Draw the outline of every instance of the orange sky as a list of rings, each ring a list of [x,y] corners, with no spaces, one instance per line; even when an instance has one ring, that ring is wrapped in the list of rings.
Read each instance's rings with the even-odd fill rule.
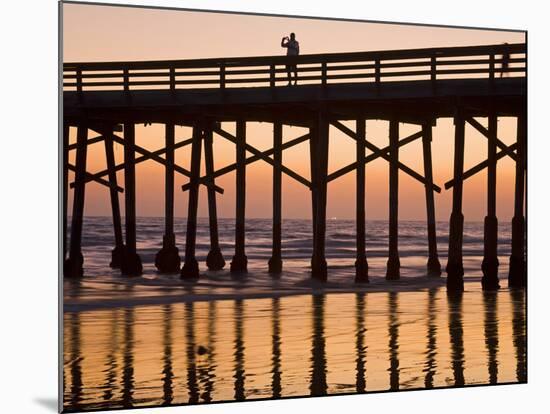
[[[525,42],[524,33],[513,32],[439,28],[416,26],[241,15],[89,5],[63,4],[63,44],[64,61],[97,61],[174,59],[285,54],[280,47],[280,38],[292,31],[296,32],[301,54],[486,44],[515,43]],[[164,211],[164,174],[162,166],[151,160],[137,165],[137,215],[142,216],[162,216]],[[269,217],[271,213],[271,184],[271,166],[261,161],[247,167],[247,217]],[[383,159],[368,164],[366,169],[367,219],[386,219],[388,210],[388,165]],[[439,119],[433,133],[434,181],[441,186],[452,177],[452,147],[453,127],[451,119]],[[355,176],[353,172],[329,184],[327,217],[354,218],[355,194]],[[424,189],[421,183],[400,172],[399,202],[401,219],[425,219]],[[309,190],[283,175],[283,218],[310,218],[311,200]],[[504,158],[498,162],[497,185],[497,214],[500,220],[510,220],[513,212],[513,192],[514,166],[510,159]],[[486,202],[486,173],[481,173],[465,182],[464,190],[464,214],[466,220],[482,220],[485,214]],[[329,166],[329,173],[353,161],[355,154],[354,141],[331,128]],[[85,215],[110,215],[109,193],[105,187],[93,183],[87,186]],[[467,125],[465,170],[486,158],[487,140]],[[235,176],[231,173],[220,178],[216,183],[225,189],[225,194],[218,197],[218,213],[220,217],[233,217],[235,208]],[[309,151],[307,142],[284,152],[282,163],[309,179]],[[152,150],[163,147],[164,125],[136,127],[136,144]],[[249,124],[247,128],[247,142],[261,150],[270,149],[272,140],[272,126],[268,124]],[[399,160],[423,174],[421,140],[401,148]],[[217,168],[235,162],[234,145],[214,136],[214,155]],[[385,121],[367,121],[367,136],[376,146],[388,146],[388,127]],[[450,213],[452,190],[436,194],[436,215],[439,220],[447,220]],[[93,172],[105,168],[103,143],[90,147],[88,171]],[[508,145],[515,141],[515,119],[501,118],[498,125],[500,139]],[[188,180],[176,174],[176,216],[187,216],[187,195],[179,189]],[[176,162],[189,169],[190,147],[176,151]],[[284,141],[302,135],[306,130],[296,127],[284,127]],[[200,189],[199,216],[207,216],[206,191]],[[419,130],[417,126],[400,124],[401,138]],[[190,128],[176,129],[176,141],[191,137]],[[115,150],[118,162],[122,162],[122,147],[116,145]],[[225,130],[234,131],[234,125],[224,124]],[[75,140],[76,132],[71,128],[71,141]],[[74,164],[74,150],[70,160]],[[479,119],[485,126],[487,120]]]

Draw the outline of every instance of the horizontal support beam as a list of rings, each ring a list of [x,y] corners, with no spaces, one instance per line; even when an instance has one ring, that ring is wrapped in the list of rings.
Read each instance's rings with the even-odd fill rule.
[[[508,146],[501,141],[495,136],[491,136],[487,128],[482,125],[476,120],[472,117],[466,117],[466,121],[484,136],[490,141],[494,140],[496,145],[507,155],[511,157],[514,161],[518,161],[516,155],[510,150]]]
[[[330,182],[356,169],[358,164],[357,162],[354,162],[328,175],[327,182]],[[398,148],[406,145],[422,137],[422,130],[398,141]],[[365,164],[380,158],[380,154],[371,154],[365,158]],[[391,148],[388,145],[380,150],[387,154]]]
[[[288,168],[281,165],[281,171],[305,186],[311,189],[311,182],[306,179]],[[253,147],[249,144],[245,144],[245,149],[271,165],[275,166],[274,160],[260,151]],[[235,144],[237,143],[236,137],[216,126],[213,131],[224,138]]]
[[[234,163],[214,172],[212,175],[206,175],[200,178],[199,182],[208,181],[224,175],[233,171],[237,168],[238,164]],[[281,149],[283,151],[294,146],[306,141],[309,139],[309,133],[282,144]],[[245,160],[245,164],[247,165],[262,159],[259,155],[253,155]],[[271,148],[269,150],[262,152],[263,155],[268,156],[274,153],[275,149]],[[190,187],[190,182],[182,186],[182,191],[187,191]],[[275,165],[274,168],[278,168]]]
[[[464,173],[461,177],[462,181],[464,181],[469,178],[473,176],[484,169],[488,166],[488,160],[485,160],[470,169]],[[456,183],[455,178],[445,183],[445,189],[449,189],[453,187]],[[505,151],[499,151],[496,156],[497,161],[509,154]],[[517,147],[517,142],[507,148],[514,151]]]
[[[109,181],[105,180],[101,178],[96,178],[92,176],[93,175],[85,171],[85,175],[87,179],[87,181],[94,181],[102,185],[115,189],[117,191],[122,193],[124,191],[123,188],[117,185],[113,184]],[[68,164],[68,169],[72,171],[76,172],[76,168],[74,165]]]
[[[421,175],[416,172],[407,166],[398,161],[397,164],[398,168],[408,175],[425,185],[431,187],[435,191],[439,193],[441,192],[441,188],[437,185],[428,183],[426,179]],[[374,153],[378,155],[383,158],[390,163],[392,163],[391,158],[382,150],[367,140],[365,140],[365,146]],[[332,121],[331,124],[352,138],[357,139],[357,134],[339,121]]]

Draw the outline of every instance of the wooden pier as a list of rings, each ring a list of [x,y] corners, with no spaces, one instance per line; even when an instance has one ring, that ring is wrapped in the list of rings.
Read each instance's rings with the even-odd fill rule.
[[[115,244],[110,265],[129,277],[142,274],[142,262],[136,247],[135,165],[150,160],[165,166],[165,229],[161,248],[154,261],[159,273],[181,272],[181,278],[199,278],[201,268],[195,256],[199,186],[207,186],[211,246],[205,265],[212,270],[222,270],[226,263],[219,245],[216,196],[223,193],[215,178],[236,171],[235,248],[230,265],[230,272],[247,272],[246,239],[246,166],[262,160],[273,167],[273,250],[266,268],[275,275],[283,271],[282,230],[282,177],[283,173],[311,191],[313,251],[311,261],[311,277],[324,281],[330,278],[325,255],[327,184],[355,170],[356,174],[356,283],[369,282],[365,200],[369,193],[365,188],[366,164],[382,157],[389,167],[389,240],[386,279],[395,280],[400,278],[399,239],[399,173],[407,174],[425,187],[428,244],[427,275],[435,277],[442,275],[437,248],[434,193],[442,190],[433,181],[431,142],[436,138],[431,131],[439,118],[454,118],[454,175],[444,188],[452,189],[453,199],[450,221],[446,287],[451,291],[462,291],[464,274],[462,254],[463,223],[462,202],[464,181],[487,168],[487,212],[484,227],[483,289],[498,290],[498,220],[496,216],[496,171],[498,160],[508,156],[516,162],[515,202],[512,229],[509,286],[526,286],[525,218],[524,211],[526,156],[526,44],[476,46],[309,55],[294,57],[298,70],[298,86],[286,87],[286,56],[275,56],[169,61],[64,63],[63,68],[63,169],[65,277],[82,277],[84,266],[81,245],[86,183],[93,181],[109,188]],[[356,142],[356,161],[334,172],[328,173],[330,130],[334,127]],[[183,267],[177,243],[184,238],[174,232],[174,177],[177,172],[189,179],[182,189],[189,192]],[[464,171],[465,125],[473,126],[487,141],[487,160]],[[159,123],[165,125],[165,146],[153,152],[135,144],[135,124]],[[309,142],[311,180],[283,165],[283,151],[305,141]],[[262,152],[247,142],[248,122],[268,122],[273,124],[273,148]],[[400,148],[421,138],[424,172],[416,172],[398,159]],[[215,171],[213,140],[222,138],[236,145],[235,163]],[[86,171],[87,146],[104,140],[107,169],[93,174]],[[498,137],[498,118],[504,116],[517,118],[517,142],[507,147]],[[388,145],[382,149],[372,143],[366,120],[383,120],[389,123]],[[191,145],[190,171],[174,163],[174,150]],[[307,134],[285,142],[282,135],[285,124],[309,129]],[[66,243],[68,189],[74,189],[70,244]],[[191,138],[176,142],[175,125],[192,127]],[[116,165],[113,152],[113,143],[124,146],[124,162]],[[402,138],[400,124],[416,125],[419,131]],[[125,209],[124,240],[118,194],[123,192]],[[500,77],[503,54],[511,57],[504,77]],[[69,145],[69,128],[77,128],[77,143]],[[236,123],[235,135],[222,128],[224,123]],[[117,182],[116,171],[124,170],[124,189]],[[68,162],[71,150],[77,151],[74,166]],[[75,172],[74,182],[69,183],[69,169]],[[354,121],[354,131],[343,122]],[[207,174],[201,176],[202,161]]]

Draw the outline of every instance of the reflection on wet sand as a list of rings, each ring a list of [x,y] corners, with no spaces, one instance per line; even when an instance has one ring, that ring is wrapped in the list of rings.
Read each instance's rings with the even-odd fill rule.
[[[356,351],[357,355],[356,362],[356,387],[357,393],[363,393],[366,391],[365,370],[366,352],[367,348],[365,344],[365,335],[366,331],[365,324],[365,305],[366,293],[356,293],[356,317],[357,321],[356,326]]]
[[[435,304],[436,292],[435,288],[428,291],[427,322],[427,346],[425,367],[423,371],[425,375],[424,385],[426,389],[430,389],[434,386],[433,382],[436,368],[437,344],[436,340],[437,336],[436,313],[436,302]]]
[[[327,391],[326,372],[325,338],[324,329],[324,315],[325,295],[313,295],[313,332],[312,341],[311,376],[310,395],[315,396],[326,395]]]
[[[452,358],[452,370],[454,378],[454,386],[460,387],[465,385],[464,370],[464,337],[462,317],[462,313],[463,293],[457,294],[448,294],[449,331],[451,340]]]
[[[447,296],[445,290],[433,289],[425,292],[407,293],[368,293],[303,296],[265,299],[185,303],[66,313],[64,347],[64,406],[67,411],[107,408],[203,403],[220,401],[408,389],[518,382],[526,382],[525,296],[523,291],[469,292],[456,296]],[[465,312],[479,317],[463,317]]]

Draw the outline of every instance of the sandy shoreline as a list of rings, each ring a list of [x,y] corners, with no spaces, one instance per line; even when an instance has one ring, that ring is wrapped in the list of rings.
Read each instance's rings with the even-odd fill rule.
[[[391,282],[382,277],[371,277],[370,283],[362,285],[336,283],[332,282],[324,283],[312,280],[305,281],[293,287],[287,286],[281,288],[264,286],[235,288],[227,292],[194,292],[189,283],[175,287],[159,286],[149,289],[142,285],[134,285],[131,291],[117,291],[110,297],[77,296],[65,294],[63,312],[78,312],[118,308],[194,302],[233,300],[244,299],[258,299],[306,295],[360,293],[401,292],[415,292],[444,288],[446,284],[446,277],[423,277],[410,277]],[[479,291],[481,288],[480,277],[470,277],[465,280],[465,291]],[[507,283],[501,280],[501,290],[507,288]]]

